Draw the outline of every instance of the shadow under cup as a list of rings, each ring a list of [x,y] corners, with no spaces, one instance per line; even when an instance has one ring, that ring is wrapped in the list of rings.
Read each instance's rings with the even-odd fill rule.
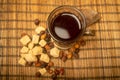
[[[51,12],[48,18],[47,23],[47,29],[52,38],[54,42],[55,46],[61,49],[67,49],[71,47],[78,39],[78,38],[82,37],[85,31],[86,27],[85,17],[84,17],[83,13],[79,10],[73,7],[69,6],[61,6],[59,7],[58,7]]]

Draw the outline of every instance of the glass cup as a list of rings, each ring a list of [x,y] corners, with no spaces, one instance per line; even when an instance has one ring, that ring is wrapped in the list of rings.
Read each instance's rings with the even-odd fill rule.
[[[55,45],[57,47],[61,49],[67,49],[71,47],[77,40],[81,38],[85,35],[95,35],[95,33],[94,32],[90,30],[86,30],[87,25],[86,22],[85,15],[82,13],[83,12],[74,7],[68,6],[60,6],[56,8],[50,13],[49,17],[48,15],[47,24],[47,29],[52,38]],[[64,14],[65,13],[69,13],[73,15],[77,18],[78,24],[82,25],[81,26],[81,29],[79,33],[78,32],[77,36],[72,39],[68,40],[64,40],[57,38],[55,33],[53,29],[54,29],[53,26],[54,23],[56,19],[60,14]]]

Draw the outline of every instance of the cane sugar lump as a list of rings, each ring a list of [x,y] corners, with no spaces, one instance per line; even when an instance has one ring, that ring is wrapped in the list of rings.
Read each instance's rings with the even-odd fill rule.
[[[50,55],[54,57],[59,57],[60,50],[57,48],[55,47],[50,50]]]
[[[33,35],[32,39],[32,43],[37,44],[38,44],[39,40],[39,35],[35,34],[36,35]]]
[[[24,46],[20,51],[22,53],[27,53],[29,51],[28,47]]]
[[[35,46],[32,50],[32,54],[35,55],[40,55],[42,53],[43,49],[39,46]]]
[[[37,34],[40,34],[41,31],[45,31],[45,28],[42,26],[40,26],[36,28],[35,31]]]
[[[30,54],[26,54],[25,57],[26,61],[30,62],[34,62],[37,61],[37,57],[29,53]]]
[[[43,54],[40,56],[40,60],[45,62],[48,63],[49,63],[50,59],[48,55],[47,54]]]
[[[39,43],[40,46],[43,47],[48,43],[44,40],[41,40]]]
[[[48,71],[44,68],[40,68],[42,69],[39,69],[39,71],[41,74],[42,75],[43,75]]]
[[[20,60],[18,62],[19,64],[25,66],[26,65],[26,61],[22,58],[20,58]]]
[[[28,48],[31,49],[35,46],[34,45],[31,41],[28,45]]]
[[[27,45],[31,40],[29,36],[27,35],[23,36],[20,40],[20,41],[23,45]]]

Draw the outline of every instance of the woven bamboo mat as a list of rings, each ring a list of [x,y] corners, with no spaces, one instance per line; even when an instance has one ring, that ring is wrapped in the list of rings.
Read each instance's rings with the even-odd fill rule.
[[[80,58],[78,59],[69,60],[65,63],[58,59],[51,59],[55,62],[55,67],[64,67],[66,71],[65,75],[63,76],[59,76],[59,79],[66,80],[98,80],[96,79],[103,80],[120,80],[120,1],[118,0],[66,0],[0,0],[0,80],[49,80],[50,76],[46,74],[46,75],[40,78],[36,78],[34,75],[38,68],[34,67],[23,67],[18,64],[19,56],[20,49],[22,46],[19,41],[20,36],[22,32],[28,32],[26,33],[31,34],[33,33],[36,26],[34,24],[34,19],[39,18],[41,21],[40,25],[41,24],[42,26],[46,26],[46,23],[47,17],[52,10],[58,6],[63,5],[69,5],[77,7],[78,9],[83,8],[90,8],[99,12],[102,18],[101,19],[98,23],[94,24],[90,27],[88,28],[96,30],[96,36],[92,37],[85,37],[85,40],[87,40],[87,42],[86,46],[80,48]]]

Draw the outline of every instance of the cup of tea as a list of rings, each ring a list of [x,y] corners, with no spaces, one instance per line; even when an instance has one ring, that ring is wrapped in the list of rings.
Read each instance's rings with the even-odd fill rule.
[[[55,46],[61,49],[67,49],[71,47],[77,40],[84,36],[84,34],[90,35],[92,34],[94,35],[91,30],[86,30],[87,25],[85,16],[82,11],[81,11],[74,7],[70,6],[60,6],[56,8],[50,13],[49,17],[48,15],[47,24],[47,29],[52,38],[54,42]]]

